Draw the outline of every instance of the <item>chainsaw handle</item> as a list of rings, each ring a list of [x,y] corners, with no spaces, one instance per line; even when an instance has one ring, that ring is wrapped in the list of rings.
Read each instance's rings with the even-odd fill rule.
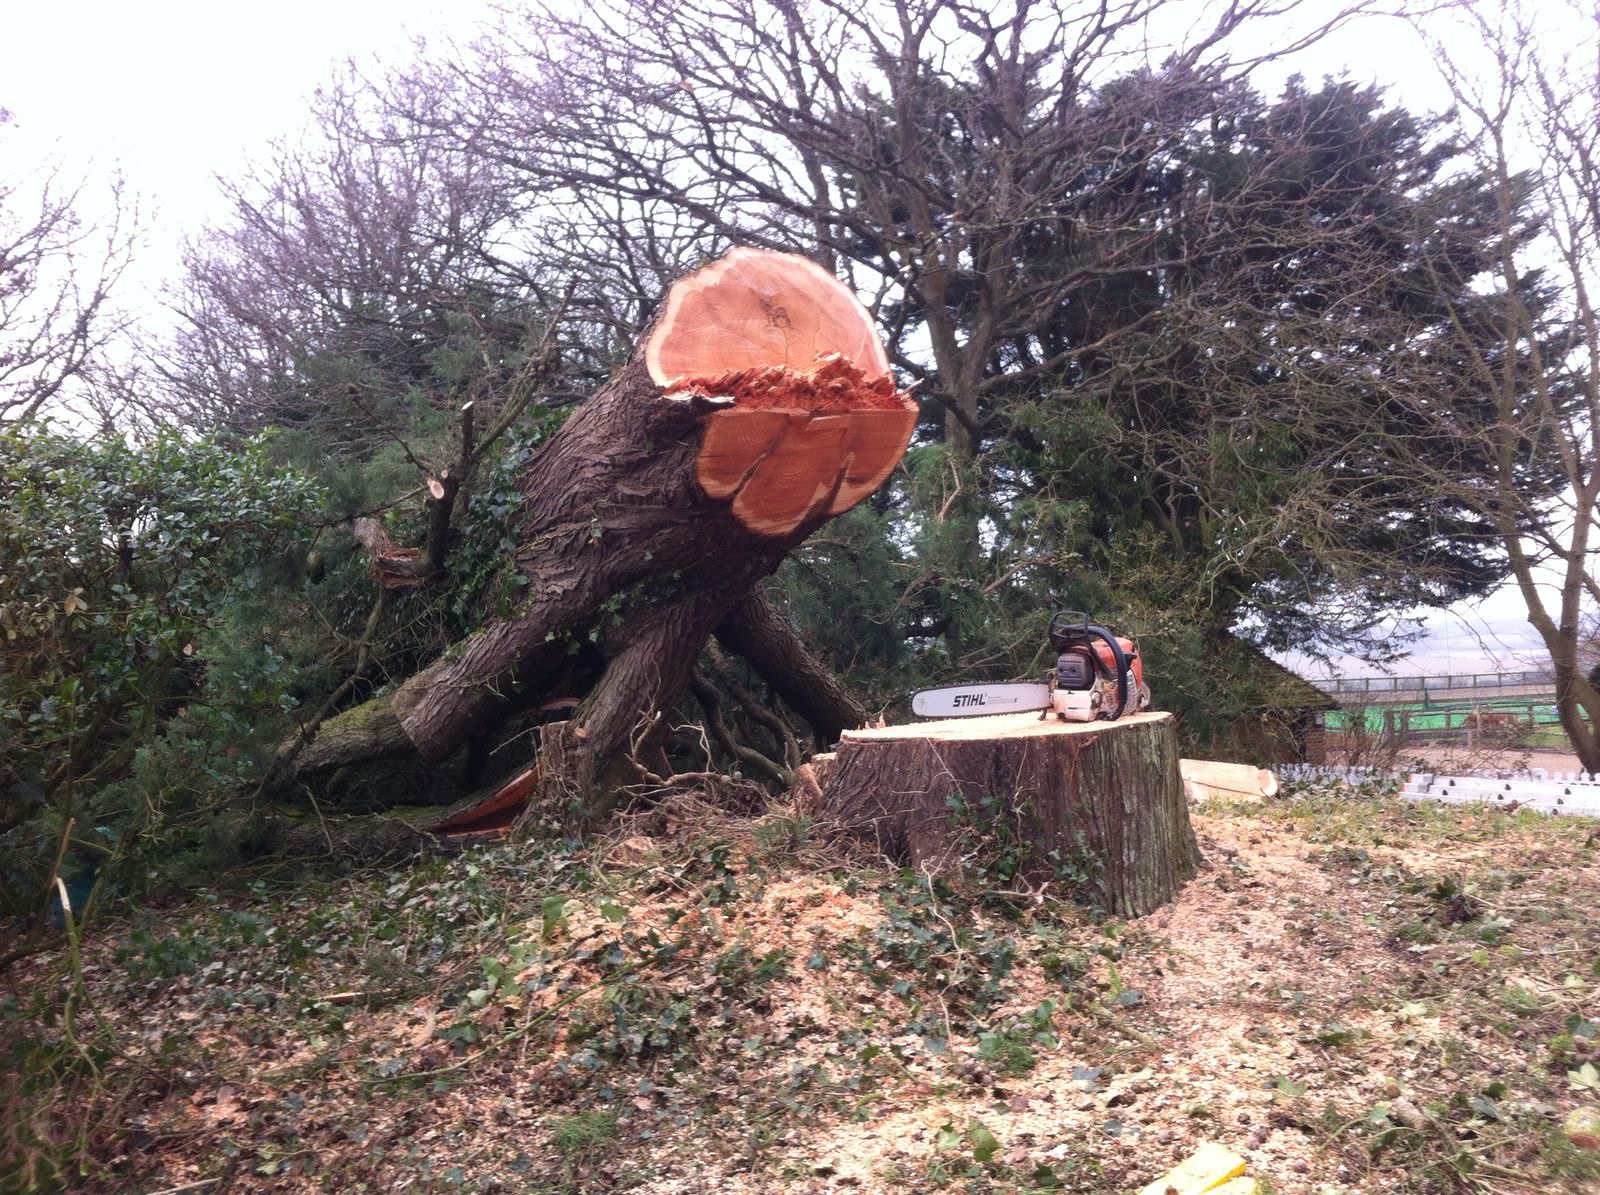
[[[1121,718],[1128,708],[1129,698],[1129,665],[1127,656],[1116,637],[1107,628],[1091,625],[1087,628],[1090,633],[1097,635],[1109,645],[1115,662],[1118,693],[1118,708],[1116,717]]]
[[[1060,610],[1053,614],[1048,627],[1048,640],[1052,648],[1059,652],[1072,643],[1085,640],[1090,626],[1087,613],[1082,611]]]

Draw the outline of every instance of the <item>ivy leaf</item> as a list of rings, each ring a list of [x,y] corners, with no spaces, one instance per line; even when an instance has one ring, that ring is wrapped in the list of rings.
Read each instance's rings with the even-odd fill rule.
[[[1471,1098],[1469,1102],[1471,1108],[1485,1119],[1498,1122],[1502,1120],[1501,1114],[1498,1103],[1493,1099],[1485,1095],[1478,1095]]]
[[[548,896],[541,901],[541,914],[542,922],[541,937],[548,942],[558,929],[567,925],[564,912],[567,898],[560,896]]]
[[[1600,1094],[1600,1072],[1593,1063],[1586,1062],[1579,1069],[1567,1072],[1567,1077],[1571,1085],[1581,1090],[1585,1089]]]
[[[981,1163],[988,1163],[1000,1149],[1000,1141],[981,1121],[974,1119],[968,1125],[968,1137],[971,1144],[974,1159]]]

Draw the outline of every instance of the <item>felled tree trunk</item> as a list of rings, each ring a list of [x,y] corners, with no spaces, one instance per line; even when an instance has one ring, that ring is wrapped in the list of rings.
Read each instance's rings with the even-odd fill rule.
[[[937,872],[1014,873],[1029,885],[1049,884],[1118,915],[1140,916],[1170,901],[1197,870],[1200,858],[1184,798],[1174,721],[1167,713],[1139,713],[1114,722],[1065,723],[1028,713],[846,731],[831,764],[820,773],[820,812],[848,832],[877,844],[891,858]]]
[[[687,684],[698,651],[713,632],[749,660],[824,738],[865,715],[808,652],[762,594],[759,583],[814,528],[864,499],[885,480],[909,443],[917,407],[894,388],[883,349],[864,308],[834,277],[803,257],[739,249],[674,285],[652,330],[631,359],[533,456],[524,472],[514,565],[527,580],[526,600],[515,616],[490,624],[393,692],[328,721],[283,771],[289,777],[395,754],[437,764],[512,711],[543,700],[573,654],[600,652],[599,678],[569,721],[547,728],[538,797],[589,808],[612,766],[659,741],[662,717]]]

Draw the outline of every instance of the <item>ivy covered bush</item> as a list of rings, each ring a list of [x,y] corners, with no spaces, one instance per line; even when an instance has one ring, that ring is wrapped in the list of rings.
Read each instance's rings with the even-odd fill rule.
[[[288,672],[275,645],[239,622],[252,593],[286,573],[290,550],[304,541],[321,503],[319,488],[302,474],[275,463],[264,439],[233,446],[168,432],[136,445],[119,438],[82,439],[27,423],[0,432],[0,863],[0,900],[14,913],[34,905],[58,845],[77,856],[117,856],[160,824],[172,796],[238,779],[261,730],[279,730],[263,712],[293,705]]]

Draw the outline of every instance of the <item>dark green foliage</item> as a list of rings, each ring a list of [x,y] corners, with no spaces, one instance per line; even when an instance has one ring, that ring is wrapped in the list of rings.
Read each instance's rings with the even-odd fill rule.
[[[322,575],[297,578],[294,585],[265,594],[267,601],[238,611],[241,620],[273,631],[282,641],[299,702],[313,709],[349,675],[355,660],[354,648],[378,594],[367,555],[348,533],[346,519],[374,509],[384,510],[382,521],[398,544],[417,546],[427,539],[427,512],[418,500],[391,506],[395,497],[416,486],[417,471],[392,444],[365,458],[317,456],[317,438],[297,432],[282,455],[317,478],[328,494],[327,528],[317,539]],[[519,498],[517,478],[529,455],[559,423],[561,413],[540,411],[495,444],[460,497],[446,555],[446,576],[439,582],[390,594],[370,646],[373,664],[344,704],[352,705],[388,684],[397,684],[485,622],[508,612],[522,597],[523,579],[512,566],[514,516]]]
[[[32,916],[68,818],[75,824],[62,870],[79,909],[99,880],[102,896],[134,897],[153,883],[198,884],[286,841],[267,810],[247,800],[278,742],[348,678],[377,593],[365,557],[343,527],[345,517],[381,504],[416,472],[394,445],[361,460],[328,456],[306,432],[231,445],[164,434],[136,447],[119,440],[81,441],[36,427],[21,427],[0,438],[0,621],[6,641],[0,668],[0,848],[6,863],[0,910]],[[462,498],[446,582],[389,597],[369,643],[371,662],[346,699],[352,703],[405,676],[520,598],[520,577],[508,565],[519,468],[558,416],[547,414],[501,439]],[[396,540],[417,543],[426,532],[420,507],[391,516]],[[371,794],[388,805],[405,789],[434,783],[390,774],[376,778]]]
[[[401,501],[419,482],[417,453],[452,461],[460,429],[418,390],[387,407],[404,431],[346,445],[326,423],[243,441],[225,433],[192,441],[168,431],[137,447],[115,439],[82,441],[35,426],[12,428],[0,444],[0,628],[7,637],[0,679],[0,825],[8,881],[0,897],[3,912],[33,914],[68,818],[75,824],[62,869],[79,908],[99,880],[102,895],[135,896],[153,882],[193,885],[285,843],[273,811],[248,799],[280,741],[344,686],[342,705],[351,705],[404,678],[522,598],[522,579],[510,565],[520,469],[564,413],[537,406],[484,451],[457,501],[442,580],[415,590],[388,594],[374,619],[378,591],[365,554],[348,534],[350,517],[377,514],[399,544],[425,543],[429,516],[421,501]],[[411,792],[451,800],[457,772],[351,777],[351,798],[389,804]],[[448,394],[465,365],[441,360],[434,381]]]
[[[238,611],[294,570],[285,550],[298,540],[319,496],[308,478],[275,465],[263,441],[232,449],[167,433],[136,447],[116,438],[83,441],[25,424],[0,435],[0,613],[5,643],[0,679],[0,825],[15,882],[37,881],[67,818],[77,818],[77,840],[92,857],[113,856],[136,824],[141,835],[163,820],[166,810],[239,781],[295,703],[281,645],[271,636],[243,634]],[[11,911],[38,900],[8,886],[2,897]]]
[[[1073,355],[1055,376],[995,388],[990,422],[997,434],[980,450],[978,492],[993,499],[980,514],[998,527],[997,550],[1013,560],[1044,554],[1095,574],[1106,606],[1129,615],[1187,607],[1185,622],[1217,636],[1234,628],[1272,647],[1352,646],[1370,634],[1386,612],[1415,603],[1442,604],[1484,590],[1502,575],[1488,524],[1445,494],[1420,494],[1389,466],[1387,443],[1408,433],[1403,412],[1419,386],[1455,392],[1446,362],[1431,361],[1427,345],[1448,325],[1443,296],[1456,297],[1487,264],[1485,247],[1464,238],[1493,196],[1458,180],[1439,182],[1453,158],[1424,124],[1351,84],[1329,84],[1314,93],[1297,84],[1270,106],[1244,90],[1217,98],[1205,121],[1173,128],[1170,153],[1145,173],[1138,206],[1163,227],[1161,256],[1180,265],[1157,271],[1142,262],[1086,284],[1034,341],[1017,345],[996,371],[1033,371],[1077,343],[1107,344],[1103,352]],[[1493,416],[1461,395],[1462,436],[1435,448],[1471,470],[1472,422]],[[1033,267],[1043,269],[1064,250],[1041,238]]]

